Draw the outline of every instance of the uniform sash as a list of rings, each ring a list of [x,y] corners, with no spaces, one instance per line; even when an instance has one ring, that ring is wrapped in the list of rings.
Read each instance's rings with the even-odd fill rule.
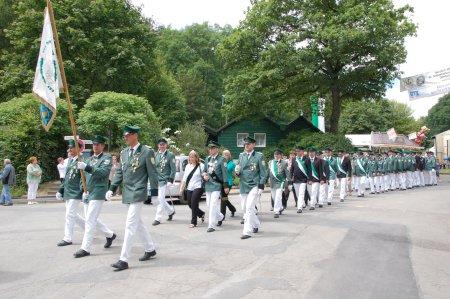
[[[361,161],[362,160],[358,158],[357,160],[357,164],[364,173],[367,177],[368,176],[367,172],[365,170],[362,165]]]
[[[298,165],[300,169],[304,174],[307,178],[306,166],[302,160],[303,159],[299,159],[297,156],[296,160]]]
[[[315,168],[314,167],[313,162],[314,161],[310,160],[311,161],[312,175],[315,179],[319,180],[318,174]]]
[[[343,169],[341,161],[341,158],[339,157],[337,158],[337,162],[338,170],[342,173],[347,174]]]
[[[332,171],[335,175],[336,173],[336,172],[332,166],[331,167],[332,163],[330,162],[332,162],[329,157],[325,157],[325,159],[328,163],[330,171]]]
[[[277,164],[275,160],[272,160],[272,165],[273,166],[269,167],[271,172],[274,178],[275,177],[280,183],[281,181],[281,188],[284,188],[284,182],[283,178],[281,178],[278,174],[278,168]]]

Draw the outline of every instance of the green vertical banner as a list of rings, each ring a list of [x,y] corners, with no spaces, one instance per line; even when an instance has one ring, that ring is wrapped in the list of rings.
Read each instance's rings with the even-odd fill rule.
[[[315,99],[311,96],[309,100],[310,100],[312,113],[312,123],[314,126],[318,128],[318,116],[319,112],[318,105],[318,100]]]

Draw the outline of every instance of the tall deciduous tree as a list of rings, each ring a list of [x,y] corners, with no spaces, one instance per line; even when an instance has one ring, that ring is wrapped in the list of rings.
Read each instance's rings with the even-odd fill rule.
[[[113,91],[145,95],[147,83],[155,72],[155,56],[154,51],[157,40],[157,34],[152,28],[152,23],[141,15],[140,10],[132,5],[129,0],[100,0],[96,1],[84,0],[62,0],[54,2],[53,6],[68,82],[74,102],[82,103],[93,93],[99,91]],[[11,46],[1,60],[5,65],[0,71],[0,102],[31,89],[39,46],[43,19],[43,11],[46,1],[23,0],[14,2],[13,12],[17,17],[5,31]]]
[[[309,95],[327,96],[331,99],[330,131],[337,132],[343,100],[357,100],[377,98],[383,95],[388,84],[400,74],[397,65],[405,61],[406,55],[403,39],[416,33],[416,27],[409,18],[414,9],[407,5],[396,9],[391,0],[264,0],[254,1],[245,19],[238,28],[222,45],[220,52],[226,67],[234,71],[227,79],[226,96],[230,100],[228,110],[235,114],[251,114],[257,112],[265,112],[282,107],[282,102],[291,101],[294,97],[298,102],[298,109],[305,106]]]
[[[227,26],[223,27],[216,25],[212,26],[207,23],[201,24],[192,24],[180,30],[176,30],[169,28],[165,28],[161,29],[161,37],[158,44],[158,51],[162,57],[167,68],[178,82],[181,88],[183,94],[186,99],[186,109],[190,119],[204,119],[207,124],[214,126],[221,126],[221,108],[222,96],[225,92],[223,78],[224,80],[225,73],[223,66],[216,54],[216,50],[218,46],[231,31],[231,27]]]
[[[425,121],[427,126],[430,130],[429,136],[435,135],[447,130],[450,130],[450,94],[447,94],[439,99],[438,103],[432,107],[429,111]]]

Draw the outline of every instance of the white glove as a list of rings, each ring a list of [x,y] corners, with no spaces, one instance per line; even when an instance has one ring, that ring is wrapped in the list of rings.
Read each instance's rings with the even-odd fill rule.
[[[57,192],[56,195],[55,194],[57,200],[63,200],[62,195],[60,192]]]
[[[107,191],[107,193],[105,195],[106,200],[109,201],[110,201],[113,195],[113,192],[111,191]]]
[[[166,185],[168,186],[166,187],[170,187],[174,184],[173,183],[168,181]]]
[[[88,199],[89,193],[90,192],[83,192],[82,196],[82,200],[84,201]]]
[[[258,195],[261,195],[263,193],[263,189],[258,189]]]
[[[83,162],[78,162],[78,169],[84,170],[86,168],[87,164]]]
[[[236,165],[235,169],[235,173],[238,175],[240,172],[240,165]]]

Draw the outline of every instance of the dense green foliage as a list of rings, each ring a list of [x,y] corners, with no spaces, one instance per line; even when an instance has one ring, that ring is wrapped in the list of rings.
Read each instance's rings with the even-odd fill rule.
[[[310,0],[306,1],[290,0],[262,0],[252,2],[253,6],[240,26],[222,44],[220,53],[230,74],[227,78],[226,93],[230,113],[237,115],[248,115],[256,112],[264,112],[295,107],[299,110],[308,105],[307,100],[311,95],[329,98],[332,113],[329,119],[331,132],[337,132],[341,105],[347,99],[358,100],[381,97],[384,93],[386,85],[399,75],[398,64],[403,63],[407,57],[403,39],[414,34],[417,28],[408,17],[413,9],[409,6],[395,8],[391,0],[363,1],[348,0],[334,1]]]
[[[397,133],[403,134],[407,135],[418,130],[421,126],[421,122],[416,121],[412,115],[412,110],[406,104],[384,99],[380,99],[375,101],[355,102],[349,102],[344,105],[341,116],[339,126],[339,131],[343,134],[368,134],[373,131],[376,132],[385,132],[391,128],[395,129]]]
[[[202,24],[193,24],[180,30],[175,30],[167,28],[161,30],[161,36],[158,46],[158,52],[161,56],[168,69],[177,81],[187,102],[186,107],[189,119],[195,120],[204,119],[207,124],[216,127],[222,126],[221,117],[221,106],[222,96],[225,92],[224,85],[224,80],[225,72],[221,63],[216,54],[216,50],[218,46],[231,31],[231,27],[227,26],[223,28],[217,25],[213,26],[204,23]]]
[[[49,132],[45,132],[40,122],[39,115],[39,110],[40,104],[31,94],[27,94],[4,103],[0,103],[0,161],[8,157],[16,169],[18,185],[23,186],[26,182],[26,167],[29,163],[28,159],[32,156],[37,156],[39,164],[43,171],[42,181],[47,181],[60,178],[56,167],[58,157],[66,157],[67,144],[64,140],[64,135],[71,135],[70,123],[68,121],[67,105],[59,99],[57,115]]]
[[[428,115],[425,120],[426,124],[430,131],[426,136],[433,136],[440,133],[450,129],[450,94],[447,94],[439,99],[438,103],[429,110]]]
[[[144,98],[127,94],[122,94],[111,92],[101,92],[93,94],[87,101],[86,104],[80,111],[78,118],[79,130],[88,138],[93,135],[102,135],[108,137],[109,141],[109,145],[115,148],[122,146],[123,142],[122,134],[124,125],[133,125],[141,127],[141,131],[139,135],[139,141],[143,144],[154,145],[160,136],[160,127],[159,120],[148,103]]]

